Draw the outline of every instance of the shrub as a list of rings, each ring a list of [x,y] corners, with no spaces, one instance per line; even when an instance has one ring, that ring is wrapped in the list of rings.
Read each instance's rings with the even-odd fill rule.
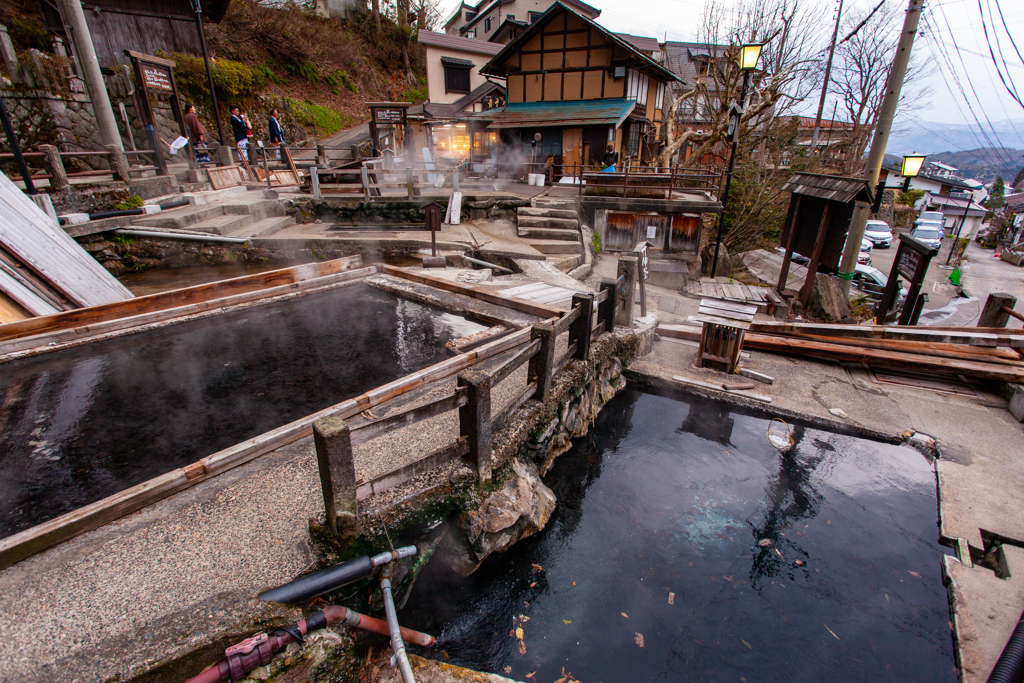
[[[139,208],[145,205],[144,199],[137,195],[133,195],[125,200],[114,205],[112,209],[119,211],[129,210]]]
[[[347,117],[343,117],[340,113],[316,104],[309,100],[303,101],[289,99],[287,101],[292,113],[298,122],[304,126],[313,128],[316,134],[321,137],[329,136],[344,127],[348,121]]]
[[[265,65],[254,70],[242,63],[227,59],[211,60],[211,69],[218,99],[224,101],[229,99],[250,98],[258,94],[267,82]],[[176,62],[175,75],[179,88],[186,97],[194,101],[208,98],[208,83],[204,61],[201,57],[179,53],[174,53],[169,57]]]

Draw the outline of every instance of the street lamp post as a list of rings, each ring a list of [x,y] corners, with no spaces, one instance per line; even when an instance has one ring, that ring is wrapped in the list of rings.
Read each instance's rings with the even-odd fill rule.
[[[716,276],[720,248],[722,240],[724,225],[724,217],[727,204],[738,144],[743,112],[751,77],[763,48],[763,44],[743,44],[740,49],[739,65],[744,74],[739,103],[733,110],[729,127],[729,131],[732,137],[732,143],[730,159],[724,188],[721,196],[722,212],[719,216],[715,251],[711,274],[712,279]]]
[[[913,178],[918,176],[923,165],[926,155],[911,153],[903,157],[900,176],[904,177],[904,182],[902,190],[905,193],[909,191],[910,182]],[[877,214],[880,210],[886,183],[883,179],[876,187],[876,194],[874,203],[872,207],[871,213]]]

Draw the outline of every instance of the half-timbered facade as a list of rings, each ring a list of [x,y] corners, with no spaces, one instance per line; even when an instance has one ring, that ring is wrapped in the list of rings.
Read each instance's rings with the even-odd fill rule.
[[[635,46],[558,1],[480,69],[481,74],[506,79],[508,104],[502,109],[475,116],[482,129],[501,131],[503,142],[524,147],[524,152],[539,159],[551,159],[563,174],[585,166],[600,166],[608,143],[633,165],[645,163],[653,157],[652,141],[657,140],[667,84],[679,79]],[[540,139],[535,148],[533,143],[539,133]]]

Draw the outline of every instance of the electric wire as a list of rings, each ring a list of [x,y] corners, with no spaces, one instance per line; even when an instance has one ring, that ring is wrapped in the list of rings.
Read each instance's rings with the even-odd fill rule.
[[[978,0],[978,6],[979,10],[982,14],[982,26],[984,33],[986,44],[990,53],[998,75],[1004,86],[1017,103],[1024,107],[1024,103],[1017,94],[1015,89],[1011,88],[1004,77],[1002,71],[999,67],[998,61],[993,50],[992,44],[989,36],[987,23],[985,21],[981,0]]]

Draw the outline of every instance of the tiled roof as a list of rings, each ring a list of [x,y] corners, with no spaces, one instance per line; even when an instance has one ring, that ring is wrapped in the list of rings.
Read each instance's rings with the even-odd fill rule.
[[[666,67],[685,82],[692,83],[698,76],[695,62],[692,57],[697,54],[708,54],[716,56],[728,47],[723,45],[708,45],[704,43],[668,41],[663,45],[664,63]]]
[[[440,48],[445,48],[460,51],[491,55],[497,54],[504,46],[503,44],[440,33],[423,30],[419,30],[417,39],[419,43]]]
[[[636,106],[635,100],[619,99],[603,99],[599,100],[554,101],[509,103],[504,109],[475,115],[476,118],[490,121],[489,128],[520,128],[601,125],[619,125],[626,119]]]
[[[661,52],[661,47],[657,39],[653,38],[637,36],[624,33],[618,33],[615,35],[629,43],[635,48],[643,52]]]
[[[807,195],[845,203],[860,199],[871,201],[872,197],[866,181],[862,179],[807,173],[797,173],[791,177],[781,190],[796,194]]]

